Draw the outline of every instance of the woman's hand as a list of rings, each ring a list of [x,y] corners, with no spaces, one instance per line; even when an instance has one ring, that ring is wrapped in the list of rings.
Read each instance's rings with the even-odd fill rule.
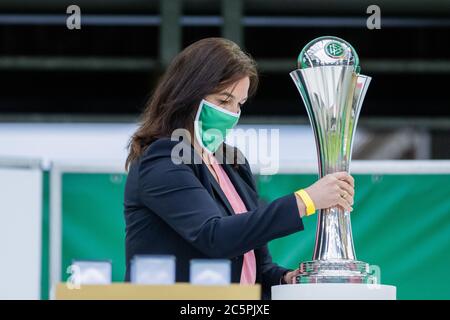
[[[354,202],[354,179],[346,172],[337,172],[325,176],[307,188],[305,190],[313,201],[316,209],[326,209],[335,206],[339,206],[346,211],[351,211],[353,210],[352,206]]]
[[[300,272],[299,269],[296,269],[296,270],[288,272],[285,274],[283,279],[286,284],[293,284],[296,277],[299,273]]]

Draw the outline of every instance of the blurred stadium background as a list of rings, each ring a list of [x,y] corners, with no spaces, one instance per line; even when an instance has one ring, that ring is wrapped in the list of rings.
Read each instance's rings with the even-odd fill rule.
[[[52,284],[68,278],[67,269],[73,259],[111,259],[113,266],[113,281],[122,281],[124,274],[124,223],[122,215],[123,192],[126,176],[124,169],[127,142],[136,125],[137,118],[158,78],[173,56],[190,43],[205,37],[224,36],[238,43],[257,60],[261,75],[261,84],[257,94],[244,108],[239,127],[280,128],[280,173],[273,175],[260,175],[255,165],[255,174],[262,199],[269,201],[315,180],[317,176],[314,140],[303,104],[288,73],[296,68],[296,58],[302,47],[313,38],[324,35],[338,36],[353,44],[360,56],[362,72],[373,77],[362,110],[355,140],[352,169],[357,185],[355,212],[352,217],[356,251],[359,259],[381,267],[381,283],[397,285],[399,299],[450,299],[450,281],[448,267],[450,260],[450,103],[448,92],[450,69],[450,2],[444,0],[406,1],[256,0],[128,0],[76,1],[54,0],[0,0],[0,250],[0,298],[48,299]],[[311,259],[316,219],[309,219],[303,233],[274,241],[270,245],[274,260],[294,269],[299,262]],[[366,26],[367,6],[377,4],[381,10],[381,30],[369,30]],[[66,9],[71,3],[81,7],[81,30],[68,30]]]

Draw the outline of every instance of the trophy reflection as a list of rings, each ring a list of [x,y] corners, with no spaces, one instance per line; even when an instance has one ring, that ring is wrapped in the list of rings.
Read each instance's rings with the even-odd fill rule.
[[[359,61],[357,53],[349,43],[337,37],[326,36],[315,39],[306,45],[298,57],[298,69],[290,73],[299,91],[305,105],[314,134],[318,154],[319,176],[322,177],[330,173],[341,171],[349,171],[354,133],[362,104],[371,79],[370,77],[359,74]],[[356,259],[352,235],[350,214],[338,206],[318,211],[315,246],[312,261],[300,263],[300,273],[297,279],[297,283],[375,283],[377,279],[369,273],[369,265]]]

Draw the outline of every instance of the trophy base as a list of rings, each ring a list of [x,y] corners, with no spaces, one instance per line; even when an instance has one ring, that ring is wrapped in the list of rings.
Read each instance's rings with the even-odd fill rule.
[[[296,284],[309,283],[349,283],[372,284],[377,283],[377,278],[371,274],[369,264],[360,261],[352,260],[315,260],[313,261],[304,262],[300,264],[300,272],[296,279]]]

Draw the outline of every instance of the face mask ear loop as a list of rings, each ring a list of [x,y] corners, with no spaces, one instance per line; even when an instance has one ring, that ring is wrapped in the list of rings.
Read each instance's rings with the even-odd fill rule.
[[[206,100],[204,99],[202,99],[198,107],[198,108],[194,121],[194,134],[198,144],[200,145],[203,150],[206,150],[206,152],[210,152],[203,143],[203,141],[200,134],[200,130],[201,122],[199,118],[204,104]]]

